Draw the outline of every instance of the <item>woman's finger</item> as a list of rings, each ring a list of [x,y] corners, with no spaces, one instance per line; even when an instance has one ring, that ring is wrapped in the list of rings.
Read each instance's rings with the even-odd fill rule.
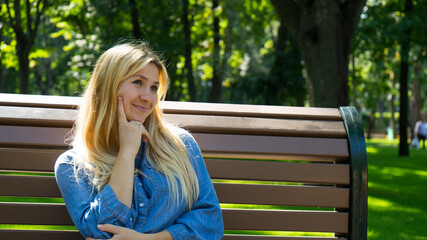
[[[100,231],[108,232],[114,234],[119,234],[123,229],[123,227],[117,226],[110,224],[101,224],[103,225],[98,225],[98,229],[102,230]]]
[[[122,97],[118,97],[118,116],[119,122],[122,122],[123,123],[127,121],[125,112],[123,104],[123,99]]]

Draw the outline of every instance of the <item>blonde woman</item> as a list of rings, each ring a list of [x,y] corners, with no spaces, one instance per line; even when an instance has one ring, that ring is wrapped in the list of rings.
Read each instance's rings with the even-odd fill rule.
[[[167,91],[168,79],[166,69],[158,57],[144,44],[122,44],[107,50],[98,60],[85,93],[73,131],[72,149],[62,154],[56,162],[55,171],[57,182],[71,217],[81,234],[87,239],[221,239],[223,235],[223,223],[219,203],[199,149],[193,137],[187,132],[164,122],[158,102],[164,99]]]

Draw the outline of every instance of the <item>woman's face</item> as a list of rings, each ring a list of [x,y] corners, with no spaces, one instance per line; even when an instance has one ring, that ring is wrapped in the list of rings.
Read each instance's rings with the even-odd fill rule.
[[[123,98],[124,110],[128,121],[134,120],[139,122],[144,123],[145,119],[152,113],[156,106],[158,102],[158,95],[157,91],[159,87],[159,71],[157,67],[154,63],[150,63],[140,71],[120,83],[117,92],[118,96]]]

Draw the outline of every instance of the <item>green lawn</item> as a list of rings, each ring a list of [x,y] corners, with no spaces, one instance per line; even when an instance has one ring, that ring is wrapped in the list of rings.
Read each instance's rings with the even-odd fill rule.
[[[392,142],[380,139],[374,139],[372,140],[367,140],[368,162],[368,240],[375,240],[403,239],[414,240],[427,239],[427,149],[422,149],[418,150],[414,149],[410,149],[410,157],[398,157],[398,143],[396,140]]]

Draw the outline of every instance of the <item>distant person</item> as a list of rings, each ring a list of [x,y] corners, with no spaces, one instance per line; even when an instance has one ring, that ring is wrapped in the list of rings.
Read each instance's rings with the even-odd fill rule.
[[[418,139],[420,146],[421,144],[421,139],[423,142],[423,149],[425,149],[425,143],[427,135],[427,126],[424,120],[424,118],[421,118],[416,124],[414,130],[414,134]]]
[[[146,44],[122,44],[107,50],[97,61],[88,86],[83,96],[73,133],[72,148],[60,156],[56,162],[55,171],[57,181],[68,211],[75,225],[86,240],[101,239],[127,240],[160,239],[168,240],[203,239],[220,240],[223,235],[223,221],[220,207],[215,191],[196,141],[187,131],[169,124],[163,119],[158,102],[165,98],[168,85],[168,78],[165,67],[157,55],[148,48]]]

